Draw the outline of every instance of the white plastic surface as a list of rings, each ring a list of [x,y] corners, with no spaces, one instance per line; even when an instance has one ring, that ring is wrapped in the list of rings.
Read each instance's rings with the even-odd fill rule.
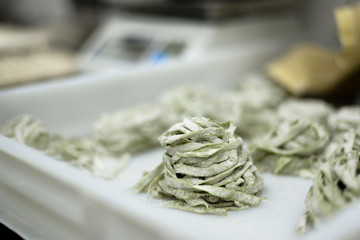
[[[45,155],[35,150],[0,136],[0,221],[27,239],[212,239],[297,239],[293,228],[305,209],[304,198],[312,181],[291,177],[282,177],[264,174],[265,188],[263,195],[266,199],[257,207],[241,211],[231,212],[226,216],[201,215],[159,207],[159,201],[147,200],[146,195],[133,195],[128,188],[135,184],[145,170],[151,170],[161,161],[162,149],[156,149],[137,155],[118,177],[111,181],[107,181]],[[235,54],[222,59],[180,66],[175,65],[159,70],[151,70],[119,76],[95,74],[81,76],[76,78],[0,91],[0,124],[22,113],[29,113],[49,124],[51,131],[68,135],[76,135],[88,132],[97,115],[103,112],[134,105],[141,102],[152,101],[162,92],[175,85],[184,82],[205,84],[216,93],[231,87],[241,72],[259,65],[270,53],[260,48],[256,51]],[[358,220],[360,205],[358,204],[328,222],[305,238],[312,239],[356,239],[360,224]]]

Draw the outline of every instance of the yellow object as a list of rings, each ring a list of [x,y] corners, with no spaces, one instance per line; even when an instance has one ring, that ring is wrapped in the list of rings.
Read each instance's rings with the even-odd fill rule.
[[[335,13],[338,26],[338,34],[343,47],[342,53],[312,44],[302,44],[294,47],[286,54],[280,58],[269,63],[266,67],[267,74],[276,81],[287,89],[291,93],[298,96],[306,94],[315,95],[320,95],[325,94],[331,91],[357,69],[360,67],[360,5],[343,7],[336,9]]]
[[[345,55],[351,58],[355,57],[356,58],[360,58],[360,5],[353,7],[341,7],[335,10],[335,15],[338,26],[338,30],[339,38],[342,44],[344,51]]]

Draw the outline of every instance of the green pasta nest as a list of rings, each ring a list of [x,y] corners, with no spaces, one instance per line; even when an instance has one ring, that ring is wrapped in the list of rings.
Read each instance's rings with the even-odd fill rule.
[[[347,131],[350,129],[355,129],[359,127],[360,125],[360,108],[357,106],[346,106],[341,108],[337,111],[330,115],[328,119],[329,124],[335,132],[342,132]]]
[[[340,134],[327,148],[323,154],[330,160],[322,165],[316,174],[313,181],[313,186],[311,187],[305,200],[307,211],[299,222],[296,228],[297,232],[303,233],[320,223],[323,219],[328,217],[344,207],[349,203],[359,198],[360,194],[360,129],[356,129]]]
[[[348,204],[358,199],[360,195],[360,152],[355,150],[341,155],[334,160],[323,165],[314,177],[314,183],[307,195],[305,202],[307,211],[303,216],[296,227],[296,231],[300,233],[304,233],[313,227],[318,225],[323,219],[332,215],[337,211],[343,208]]]
[[[48,155],[64,161],[78,167],[85,169],[98,176],[108,179],[114,178],[121,170],[130,159],[130,155],[126,154],[118,155],[115,159],[111,153],[95,140],[91,137],[75,138],[64,138],[60,136],[52,134],[44,123],[29,115],[23,115],[12,120],[0,128],[0,134],[37,149]]]
[[[96,120],[94,135],[95,139],[108,151],[115,156],[118,156],[127,152],[132,153],[142,151],[159,145],[156,138],[167,128],[163,123],[162,119],[162,111],[157,105],[140,105],[135,107],[102,115]]]
[[[158,138],[161,144],[166,149],[162,162],[155,170],[145,175],[133,189],[137,192],[148,191],[155,196],[170,199],[165,204],[166,206],[198,213],[226,214],[228,210],[243,209],[258,205],[262,199],[257,196],[263,189],[263,181],[252,161],[248,151],[244,148],[242,139],[234,135],[235,127],[231,122],[218,123],[202,117],[186,118],[181,122],[174,125]]]
[[[325,127],[318,123],[296,118],[291,120],[286,120],[280,123],[276,126],[262,139],[256,143],[253,143],[253,149],[252,154],[255,164],[260,168],[267,171],[270,171],[276,174],[288,174],[299,175],[303,177],[313,177],[313,173],[317,170],[319,163],[323,160],[320,155],[328,142],[329,136]]]
[[[22,116],[14,119],[10,121],[4,125],[0,128],[0,134],[10,138],[16,139],[20,143],[30,146],[39,150],[43,150],[47,148],[49,144],[50,139],[48,130],[45,124],[29,115],[26,114]]]

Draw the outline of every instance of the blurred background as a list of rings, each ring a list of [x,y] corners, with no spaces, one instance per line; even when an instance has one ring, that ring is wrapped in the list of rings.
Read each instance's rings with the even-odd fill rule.
[[[6,88],[42,80],[58,79],[65,76],[72,76],[92,72],[114,71],[120,73],[155,67],[160,68],[168,64],[182,64],[189,61],[220,57],[225,54],[251,48],[257,48],[266,44],[269,49],[273,48],[273,55],[280,53],[296,42],[309,41],[335,49],[340,49],[339,41],[333,12],[335,7],[356,2],[341,0],[259,0],[177,0],[0,0],[0,87]]]

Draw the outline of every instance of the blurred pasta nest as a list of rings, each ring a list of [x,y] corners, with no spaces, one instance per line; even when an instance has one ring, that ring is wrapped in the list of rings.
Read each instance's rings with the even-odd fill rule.
[[[161,109],[155,105],[141,105],[131,108],[101,115],[97,120],[95,126],[94,137],[106,150],[116,156],[123,154],[127,152],[132,153],[142,151],[158,145],[157,139],[153,136],[159,136],[166,128],[161,119],[162,113]]]
[[[182,122],[175,124],[163,134],[159,138],[161,145],[166,148],[162,163],[154,170],[144,176],[134,188],[136,192],[146,191],[150,192],[156,197],[170,198],[165,204],[166,206],[199,213],[226,214],[227,210],[243,209],[260,204],[261,198],[257,196],[263,189],[263,181],[252,161],[248,151],[244,148],[242,139],[234,135],[235,127],[231,122],[218,123],[202,117],[185,118]]]
[[[329,140],[329,136],[325,127],[318,123],[303,119],[295,118],[281,122],[270,131],[268,133],[264,138],[252,145],[252,154],[255,163],[263,170],[272,172],[276,174],[292,174],[307,178],[312,178],[322,160],[321,154]]]
[[[329,116],[328,121],[329,124],[332,128],[334,132],[342,132],[347,131],[350,129],[355,129],[359,127],[360,125],[360,108],[357,106],[347,106],[340,108],[340,109]]]
[[[237,130],[236,128],[237,133],[247,140],[262,136],[267,132],[276,121],[276,108],[286,97],[286,93],[280,88],[272,83],[262,76],[257,74],[251,74],[242,78],[237,87],[223,95],[220,100],[222,107],[221,111],[218,114],[222,120],[231,120],[236,124]]]

